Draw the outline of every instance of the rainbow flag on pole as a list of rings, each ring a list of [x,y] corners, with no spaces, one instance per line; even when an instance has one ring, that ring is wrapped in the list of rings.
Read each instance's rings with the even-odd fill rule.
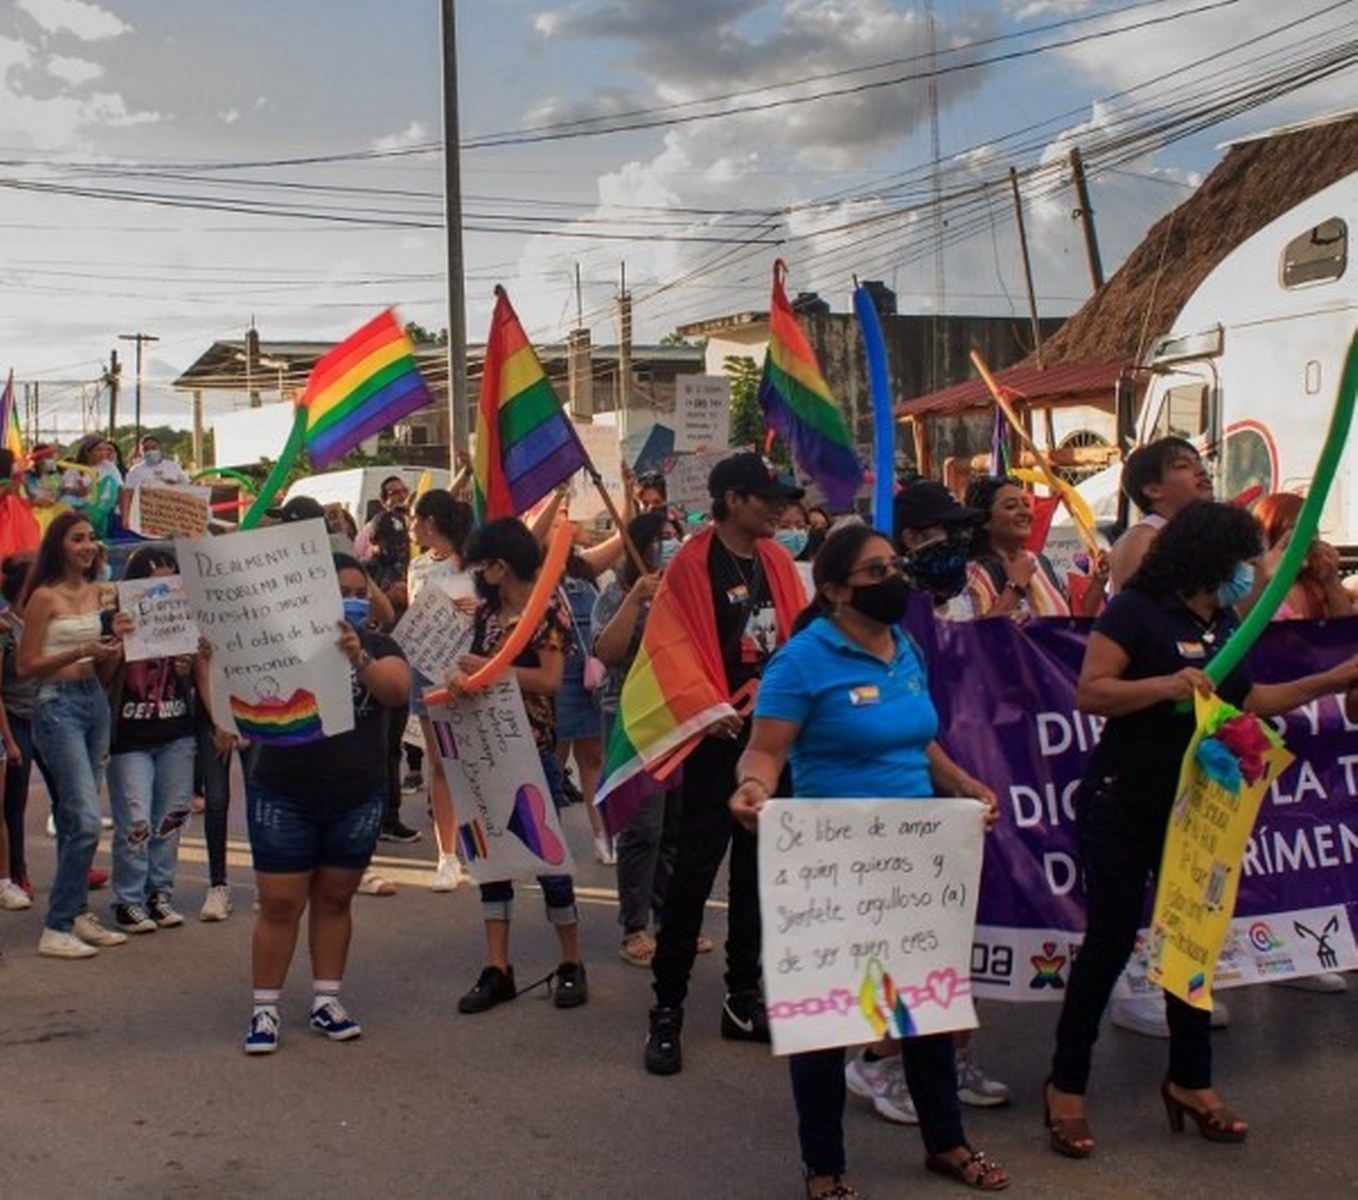
[[[389,308],[316,361],[299,404],[308,411],[304,443],[313,467],[323,468],[347,453],[364,440],[394,424],[408,414],[436,401],[416,364],[413,345]]]
[[[561,483],[589,464],[588,457],[525,333],[503,287],[497,287],[495,307],[485,353],[484,370],[477,415],[474,466],[474,506],[478,523],[521,514]]]
[[[863,472],[842,414],[831,395],[814,354],[793,313],[784,288],[786,265],[779,259],[774,264],[770,320],[770,337],[758,397],[766,422],[790,448],[796,465],[822,488],[832,508],[844,512],[852,507],[853,497],[863,481]]]
[[[3,393],[0,393],[0,436],[4,448],[12,452],[16,471],[25,468],[26,464],[21,431],[14,396],[13,370],[11,368]]]

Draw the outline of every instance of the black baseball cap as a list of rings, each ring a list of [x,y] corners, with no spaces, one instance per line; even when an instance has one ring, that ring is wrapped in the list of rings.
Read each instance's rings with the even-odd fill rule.
[[[801,500],[805,491],[786,481],[778,472],[776,467],[759,453],[745,452],[723,459],[713,467],[709,477],[709,494],[714,499],[720,499],[729,491],[753,495],[769,500],[792,501]]]
[[[318,500],[309,496],[300,495],[290,498],[283,506],[266,510],[266,515],[277,521],[287,523],[313,519],[324,519],[325,513],[324,508]]]
[[[973,526],[984,522],[985,514],[979,510],[962,505],[942,483],[928,479],[918,479],[904,486],[893,500],[893,524],[896,532],[938,525]]]

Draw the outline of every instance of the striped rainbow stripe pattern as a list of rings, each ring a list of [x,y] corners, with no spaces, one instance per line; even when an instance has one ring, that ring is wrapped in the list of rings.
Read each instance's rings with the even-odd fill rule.
[[[775,431],[791,451],[795,464],[822,488],[831,507],[840,512],[851,509],[854,495],[863,482],[863,473],[841,411],[831,395],[813,351],[795,317],[783,286],[787,268],[781,259],[774,264],[770,319],[770,338],[758,395],[767,426]]]
[[[418,368],[411,342],[389,308],[319,359],[313,369],[300,403],[308,412],[305,440],[307,452],[313,466],[321,470],[363,442],[418,409],[436,401]]]
[[[4,390],[0,395],[0,436],[3,447],[13,453],[16,471],[26,466],[22,437],[14,396],[13,381],[13,372],[11,368]]]
[[[484,370],[477,416],[474,467],[474,506],[478,523],[523,514],[550,491],[587,465],[588,457],[526,335],[503,287],[497,287],[495,307],[486,347]]]

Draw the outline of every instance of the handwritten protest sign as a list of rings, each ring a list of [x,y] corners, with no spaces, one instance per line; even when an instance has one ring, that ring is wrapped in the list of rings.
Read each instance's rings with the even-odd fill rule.
[[[975,1027],[969,970],[982,859],[983,809],[975,800],[773,800],[761,812],[758,844],[765,991],[776,1055]]]
[[[1240,712],[1219,699],[1195,694],[1196,731],[1185,755],[1164,846],[1153,913],[1145,948],[1148,980],[1197,1008],[1210,1011],[1212,982],[1230,928],[1241,877],[1242,862],[1265,792],[1293,759],[1278,737],[1258,718]]]
[[[212,708],[217,725],[256,741],[274,744],[298,744],[349,731],[354,727],[350,668],[338,644],[342,608],[325,522],[313,519],[198,540],[176,540],[176,550],[194,620],[212,646]]]
[[[170,537],[203,538],[207,533],[210,514],[211,488],[190,486],[164,487],[144,486],[136,489],[130,520],[132,527],[149,537]]]
[[[730,379],[724,376],[703,375],[699,376],[681,375],[676,378],[675,421],[676,425],[675,448],[679,452],[715,449],[727,450],[730,431]]]
[[[705,511],[712,505],[708,487],[708,480],[712,469],[717,463],[731,454],[731,450],[711,450],[678,456],[666,473],[667,493],[669,502],[690,511]]]
[[[182,578],[174,575],[118,582],[119,609],[131,617],[135,628],[123,640],[124,659],[128,662],[195,654],[198,649],[199,632],[191,614]]]
[[[621,469],[622,454],[618,428],[614,425],[573,423],[575,430],[610,496],[621,507],[625,493]],[[572,512],[582,515],[591,513],[603,506],[588,472],[580,471],[571,479]]]
[[[473,879],[480,883],[509,879],[527,879],[546,874],[570,874],[574,868],[546,780],[516,677],[510,671],[483,690],[450,706],[429,709],[438,757],[459,812],[458,844]]]
[[[459,611],[452,597],[439,586],[430,586],[422,589],[391,633],[401,647],[411,665],[428,679],[437,681],[441,685],[448,670],[455,665],[457,657],[470,651],[474,631],[472,617]]]

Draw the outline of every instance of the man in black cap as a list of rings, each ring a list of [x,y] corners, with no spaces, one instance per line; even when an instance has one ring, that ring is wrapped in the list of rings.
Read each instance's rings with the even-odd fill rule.
[[[684,762],[681,815],[672,877],[664,902],[652,965],[655,1000],[645,1054],[646,1070],[657,1075],[674,1074],[683,1068],[680,1038],[685,1000],[705,908],[721,861],[730,846],[726,997],[720,1024],[724,1039],[767,1042],[769,1035],[760,975],[760,930],[755,839],[730,818],[727,802],[736,785],[735,768],[748,736],[749,719],[732,715],[710,726]],[[802,497],[802,490],[781,480],[773,466],[757,453],[740,453],[718,462],[708,478],[713,525],[685,542],[666,569],[658,604],[673,602],[683,611],[697,658],[710,662],[719,652],[727,697],[751,696],[768,658],[787,636],[806,598],[792,558],[772,541],[779,515],[788,502]]]
[[[962,506],[943,484],[934,480],[919,478],[905,484],[897,494],[893,504],[893,530],[896,544],[909,560],[909,573],[916,586],[930,594],[940,615],[953,619],[970,619],[974,617],[966,593],[967,558],[972,530],[984,520],[985,514],[979,510]]]

